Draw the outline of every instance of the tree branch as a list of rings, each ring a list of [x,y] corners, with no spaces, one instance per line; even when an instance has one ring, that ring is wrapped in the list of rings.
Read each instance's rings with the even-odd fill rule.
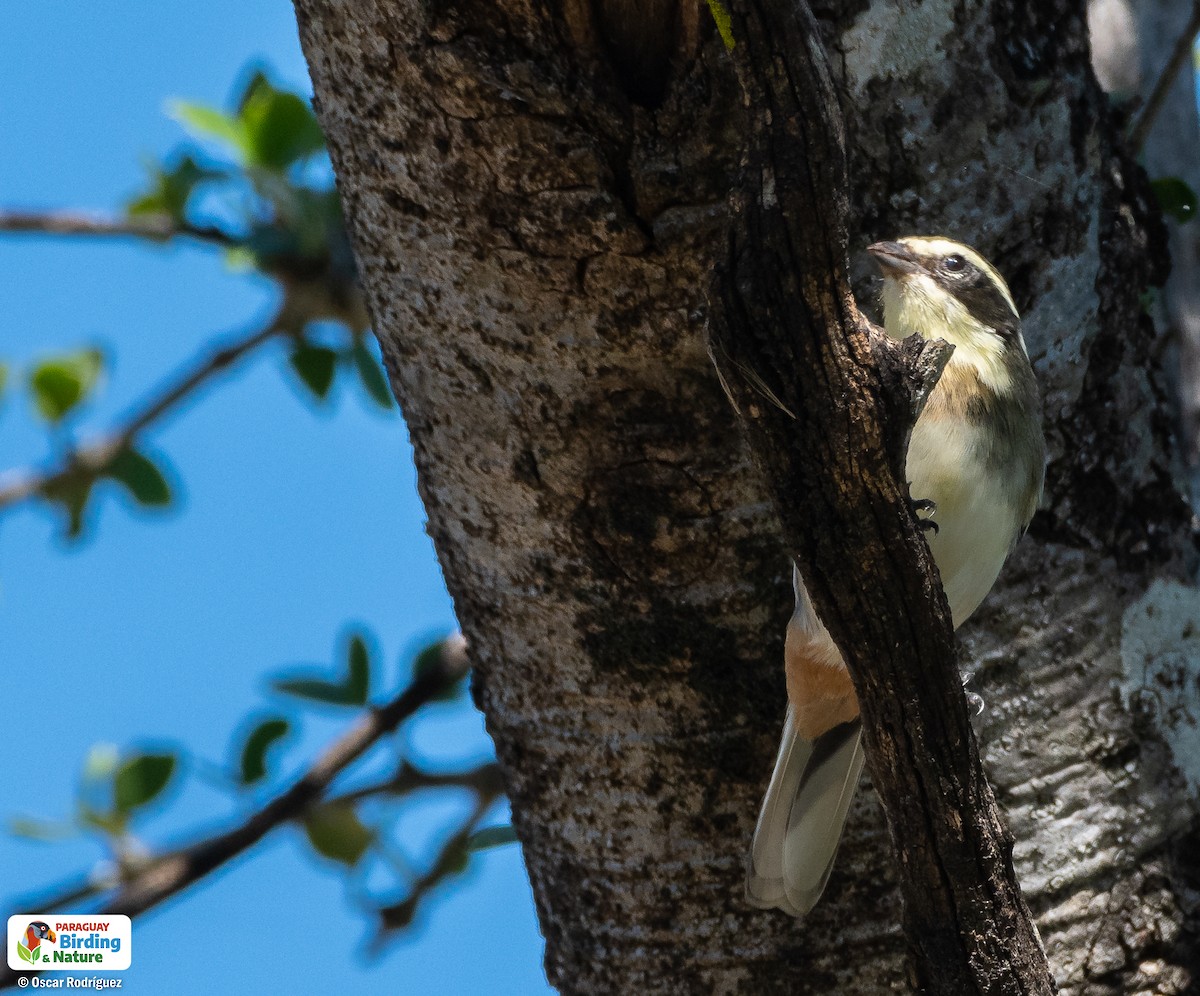
[[[104,237],[131,237],[163,243],[178,238],[187,238],[226,248],[234,247],[240,244],[240,240],[216,226],[200,226],[178,221],[166,215],[152,215],[132,217],[108,217],[80,212],[64,211],[45,212],[12,210],[0,212],[0,232],[50,235]]]
[[[1139,115],[1128,131],[1128,142],[1136,154],[1142,149],[1171,88],[1183,66],[1192,55],[1195,38],[1200,29],[1200,0],[1194,0],[1189,20],[1178,36],[1174,47]]]
[[[446,840],[430,870],[415,881],[404,899],[387,905],[378,910],[379,928],[375,942],[378,947],[388,933],[406,928],[410,924],[421,901],[436,885],[451,875],[465,858],[471,837],[493,803],[503,792],[502,786],[498,785],[493,790],[479,792],[472,812],[456,833]]]
[[[355,803],[381,795],[400,796],[427,789],[448,788],[467,788],[481,796],[502,794],[504,790],[502,776],[498,763],[490,762],[465,771],[439,774],[425,772],[404,759],[393,776],[386,780],[351,790],[330,799],[330,803]]]
[[[1051,993],[1054,988],[1033,922],[1019,890],[1011,862],[1012,843],[982,771],[957,668],[949,609],[902,483],[908,437],[924,393],[945,362],[937,347],[918,340],[896,345],[868,324],[853,300],[847,275],[847,179],[842,122],[816,23],[806,4],[788,0],[742,0],[733,4],[734,57],[747,99],[749,146],[742,181],[733,198],[734,220],[727,263],[713,290],[712,350],[778,505],[788,550],[799,566],[819,613],[849,665],[861,708],[868,765],[889,824],[904,901],[904,926],[919,992],[950,995]]]
[[[98,913],[135,916],[179,893],[261,841],[271,831],[304,815],[313,805],[321,802],[334,779],[408,718],[465,675],[467,659],[464,653],[443,654],[439,665],[422,671],[402,692],[384,706],[371,710],[323,753],[303,776],[234,829],[153,859],[119,886],[119,891],[99,909]],[[19,973],[5,967],[0,970],[0,989],[13,985]],[[45,909],[57,905],[60,896],[44,899]]]
[[[132,413],[122,426],[107,436],[71,450],[59,460],[57,466],[44,470],[10,471],[0,476],[0,511],[48,491],[78,475],[97,477],[120,452],[134,442],[138,435],[189,398],[208,381],[278,334],[291,330],[293,325],[285,307],[264,327],[209,352],[162,386],[143,406]]]

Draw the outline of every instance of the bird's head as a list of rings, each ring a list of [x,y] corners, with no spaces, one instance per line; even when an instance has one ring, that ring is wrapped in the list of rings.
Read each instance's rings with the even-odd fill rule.
[[[47,923],[40,921],[34,921],[28,925],[26,933],[27,941],[34,942],[36,938],[36,943],[27,943],[27,947],[31,948],[37,945],[42,939],[46,939],[52,942],[57,942],[57,936]]]
[[[868,249],[881,268],[884,277],[882,298],[885,328],[894,338],[904,338],[915,333],[930,339],[943,339],[956,347],[950,362],[973,366],[984,381],[1003,391],[1007,381],[1005,370],[1012,361],[1025,360],[1025,348],[1020,331],[1020,319],[1009,288],[1000,273],[974,249],[945,238],[909,236],[895,241],[874,243]]]

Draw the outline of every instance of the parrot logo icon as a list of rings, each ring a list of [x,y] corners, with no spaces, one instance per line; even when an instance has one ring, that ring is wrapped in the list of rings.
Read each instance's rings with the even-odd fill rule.
[[[57,942],[57,936],[45,921],[33,921],[26,928],[22,940],[18,941],[17,949],[19,957],[32,965],[37,963],[42,941],[47,940],[52,943]]]

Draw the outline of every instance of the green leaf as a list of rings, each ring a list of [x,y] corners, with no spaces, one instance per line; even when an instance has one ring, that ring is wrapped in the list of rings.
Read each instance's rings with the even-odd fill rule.
[[[1163,213],[1181,222],[1189,221],[1195,217],[1198,203],[1197,193],[1179,177],[1166,177],[1153,180],[1150,185]]]
[[[18,953],[20,958],[26,962],[33,963],[34,959],[33,955],[23,942],[18,941]]]
[[[359,704],[351,700],[345,687],[340,684],[314,679],[282,679],[272,682],[272,687],[280,693],[332,705],[351,706]]]
[[[246,102],[240,113],[248,164],[270,170],[283,171],[293,164],[322,151],[325,146],[325,139],[317,120],[307,102],[297,95],[277,90],[264,80]]]
[[[418,680],[422,679],[431,672],[438,672],[445,673],[443,660],[445,651],[443,639],[429,645],[422,649],[416,656],[413,663],[413,677]],[[432,701],[452,701],[458,698],[463,688],[463,683],[461,678],[447,684],[445,688],[434,696]]]
[[[84,401],[96,385],[103,368],[103,357],[98,349],[86,349],[41,360],[30,372],[28,382],[38,412],[49,422],[57,424]]]
[[[9,832],[14,836],[34,841],[51,842],[66,839],[77,833],[77,828],[71,824],[18,816],[9,819]]]
[[[259,264],[257,253],[243,245],[227,247],[224,252],[224,260],[229,270],[236,273],[245,273],[257,268]]]
[[[721,0],[708,0],[708,5],[714,19],[719,34],[727,50],[732,51],[736,44],[732,31],[732,23],[730,15]]]
[[[354,634],[350,639],[347,655],[348,678],[347,683],[348,693],[360,704],[366,704],[369,698],[370,674],[370,659],[369,650],[365,641],[360,635]]]
[[[290,731],[290,723],[283,717],[272,717],[261,722],[248,734],[241,753],[240,770],[242,784],[249,785],[264,778],[267,774],[266,755],[272,746],[287,736]]]
[[[289,363],[301,381],[317,400],[324,400],[327,396],[334,378],[337,356],[335,351],[325,347],[300,345],[289,356]]]
[[[235,102],[236,113],[240,119],[248,104],[260,93],[263,88],[271,89],[272,85],[265,72],[260,68],[256,68],[247,80]]]
[[[518,841],[514,828],[510,825],[502,825],[484,828],[472,834],[467,843],[468,851],[478,851],[506,845]]]
[[[66,535],[68,539],[77,539],[82,533],[86,510],[89,502],[94,481],[90,475],[82,474],[69,474],[54,481],[43,488],[41,494],[49,502],[60,506],[67,519]]]
[[[168,215],[178,223],[184,222],[190,199],[200,183],[221,177],[222,173],[199,166],[191,156],[182,155],[174,165],[165,168],[156,164],[150,165],[150,186],[146,192],[130,201],[126,208],[130,216]]]
[[[123,485],[130,495],[138,504],[148,507],[164,507],[172,502],[171,488],[159,467],[148,457],[132,448],[126,448],[116,455],[104,470],[105,475]]]
[[[351,867],[357,864],[374,841],[374,834],[363,825],[353,807],[343,803],[332,803],[319,806],[309,811],[304,820],[304,826],[308,839],[315,851],[321,855]]]
[[[459,875],[466,871],[470,858],[469,845],[457,846],[448,848],[439,861],[438,872],[448,877]]]
[[[127,813],[149,803],[163,792],[172,779],[178,761],[174,754],[139,754],[127,759],[118,767],[114,780],[114,804],[118,812]]]
[[[247,142],[243,123],[237,118],[212,107],[183,101],[175,100],[168,104],[168,113],[194,136],[201,139],[214,139],[226,145],[241,156],[247,156]]]
[[[96,829],[109,836],[118,836],[125,832],[127,822],[126,814],[117,812],[107,812],[101,811],[81,802],[77,810],[77,821],[82,827]]]
[[[67,516],[67,524],[66,537],[70,540],[78,539],[82,534],[85,521],[85,516],[92,488],[88,485],[64,494],[62,504]]]
[[[329,259],[333,240],[344,237],[344,221],[336,189],[315,190],[299,187],[290,187],[285,198],[277,196],[274,200],[281,218],[288,226],[293,238],[296,252],[305,258],[317,260]]]
[[[339,202],[335,190],[313,190],[296,186],[279,174],[258,172],[255,176],[254,190],[271,208],[250,224],[242,245],[247,252],[250,265],[267,273],[282,272],[291,278],[293,294],[319,299],[319,295],[305,292],[306,288],[328,296],[326,284],[330,279],[342,279],[340,271],[327,275],[326,268],[353,267]],[[319,308],[309,316],[313,321],[326,317],[327,311]]]
[[[359,340],[352,349],[351,353],[353,362],[363,385],[373,400],[382,408],[391,409],[394,402],[387,379],[379,362],[364,340]]]
[[[369,698],[370,676],[370,663],[368,647],[362,637],[356,634],[350,640],[347,655],[346,676],[340,681],[331,681],[316,677],[300,677],[276,679],[271,686],[281,693],[333,705],[358,707],[366,704]]]
[[[252,267],[267,272],[279,269],[281,264],[286,267],[290,261],[293,265],[296,257],[301,255],[296,233],[276,220],[265,223],[252,224],[243,244],[244,249],[249,253]]]

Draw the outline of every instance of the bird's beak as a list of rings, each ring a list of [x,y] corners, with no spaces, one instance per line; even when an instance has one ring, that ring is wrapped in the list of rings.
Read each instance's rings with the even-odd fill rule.
[[[57,936],[54,931],[47,928],[47,939],[53,943],[57,943]]]
[[[907,247],[900,242],[876,242],[869,246],[867,251],[873,255],[886,275],[896,275],[923,272],[923,268],[917,256]]]

